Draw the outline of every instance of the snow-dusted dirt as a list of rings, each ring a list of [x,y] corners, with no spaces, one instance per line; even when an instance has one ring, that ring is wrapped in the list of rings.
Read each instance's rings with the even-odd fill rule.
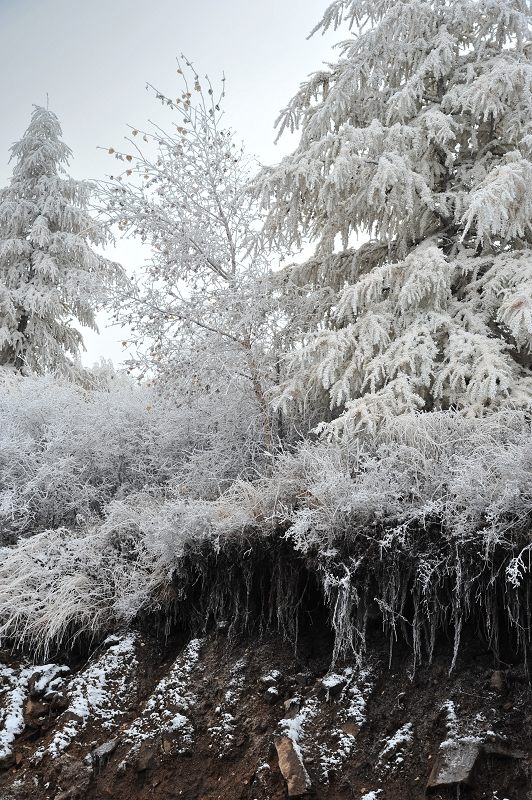
[[[83,664],[30,665],[3,653],[0,669],[0,799],[5,800],[132,800],[180,798],[191,800],[277,800],[305,792],[310,798],[384,800],[401,798],[456,797],[459,790],[474,800],[524,800],[529,797],[528,765],[532,747],[528,734],[532,724],[532,708],[525,672],[517,666],[496,670],[491,656],[476,645],[466,648],[454,673],[449,675],[450,654],[442,648],[433,664],[412,673],[409,653],[397,653],[389,667],[387,643],[377,637],[363,666],[343,661],[330,668],[331,644],[327,631],[317,627],[303,635],[297,650],[277,636],[230,643],[222,633],[186,641],[153,639],[145,634],[128,632],[107,638]]]

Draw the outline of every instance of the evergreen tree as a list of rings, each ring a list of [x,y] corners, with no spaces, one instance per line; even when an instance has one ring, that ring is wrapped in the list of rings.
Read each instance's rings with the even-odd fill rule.
[[[15,162],[10,185],[0,192],[0,365],[11,367],[21,373],[41,373],[51,370],[73,375],[75,359],[83,345],[82,335],[73,322],[96,329],[95,312],[107,289],[119,274],[119,268],[90,248],[105,243],[104,231],[91,217],[87,210],[91,187],[89,183],[68,178],[65,169],[72,152],[61,140],[61,129],[57,117],[47,109],[35,106],[29,126],[21,140],[11,147],[11,157]]]
[[[306,81],[280,117],[281,129],[302,130],[297,150],[262,176],[262,189],[269,212],[267,230],[272,241],[282,234],[298,247],[307,237],[317,243],[315,254],[306,264],[289,267],[278,277],[291,308],[299,308],[291,323],[293,345],[286,382],[276,401],[283,405],[313,403],[317,408],[325,395],[331,410],[321,426],[330,436],[372,427],[385,417],[412,410],[459,409],[474,416],[506,407],[528,407],[532,400],[532,46],[529,42],[532,13],[526,0],[334,0],[316,30],[347,24],[356,34],[340,46],[341,58]]]

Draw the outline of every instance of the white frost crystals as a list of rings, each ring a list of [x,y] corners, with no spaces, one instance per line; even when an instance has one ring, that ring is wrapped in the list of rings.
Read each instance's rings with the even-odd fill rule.
[[[76,360],[83,343],[82,335],[73,322],[97,330],[95,312],[123,272],[119,268],[92,249],[107,242],[106,231],[87,212],[92,187],[88,182],[75,180],[67,176],[65,170],[72,152],[61,140],[61,128],[55,113],[35,105],[30,124],[21,139],[10,149],[15,163],[10,185],[0,191],[0,365],[24,374],[54,371],[74,377],[81,372]]]
[[[17,736],[23,732],[25,726],[24,717],[24,705],[28,697],[29,691],[30,679],[35,679],[33,686],[35,692],[41,693],[46,690],[55,689],[62,683],[62,675],[69,672],[68,667],[52,664],[37,666],[28,666],[16,669],[0,663],[0,766],[8,766],[13,758],[13,745]]]
[[[18,671],[7,666],[0,664],[0,765],[8,765],[11,759],[14,740],[24,729],[23,705],[26,698],[29,679],[34,670],[30,667]]]
[[[404,755],[407,748],[412,744],[413,738],[413,728],[412,723],[407,723],[399,729],[385,743],[379,755],[379,762],[383,764],[386,770],[394,765],[400,765],[404,760]]]
[[[339,27],[343,22],[357,34],[341,44],[341,59],[311,76],[281,114],[281,127],[302,132],[298,147],[278,165],[263,172],[259,185],[268,212],[267,231],[274,243],[282,231],[297,248],[308,238],[316,243],[316,253],[307,263],[286,266],[280,279],[288,315],[292,317],[288,372],[276,395],[280,408],[308,406],[309,400],[329,404],[334,419],[325,417],[319,430],[332,437],[377,428],[383,420],[406,412],[457,409],[475,417],[504,408],[529,407],[532,401],[532,173],[531,150],[532,65],[530,59],[531,5],[521,0],[470,3],[411,0],[396,3],[367,0],[335,0],[317,28]]]
[[[319,745],[319,761],[323,780],[327,782],[330,775],[339,773],[347,760],[355,750],[357,733],[366,721],[366,707],[375,685],[375,666],[368,663],[364,668],[347,667],[339,674],[331,673],[321,681],[328,694],[342,686],[338,702],[335,725],[329,733],[328,737],[333,743],[332,747],[326,741]]]
[[[135,693],[136,678],[135,673],[138,663],[135,652],[135,647],[137,638],[135,634],[129,634],[122,637],[110,636],[102,645],[103,651],[92,658],[87,667],[72,678],[67,687],[69,706],[60,719],[53,737],[47,746],[39,749],[34,756],[37,760],[48,754],[56,756],[63,752],[85,727],[90,722],[92,726],[96,723],[106,730],[110,732],[117,728],[121,717]]]
[[[174,734],[179,733],[177,750],[181,752],[189,748],[193,742],[193,727],[187,715],[188,711],[195,703],[195,694],[191,687],[192,674],[199,659],[203,640],[193,639],[176,659],[170,670],[156,686],[136,719],[124,732],[124,740],[132,745],[135,751],[143,740],[151,738],[159,734]]]

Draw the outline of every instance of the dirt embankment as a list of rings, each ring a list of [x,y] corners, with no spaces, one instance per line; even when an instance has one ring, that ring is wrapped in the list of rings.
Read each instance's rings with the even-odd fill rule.
[[[168,800],[280,800],[288,796],[345,800],[384,800],[469,797],[473,800],[529,800],[532,794],[529,764],[532,758],[532,707],[528,679],[523,664],[497,663],[475,638],[464,646],[454,673],[449,674],[451,651],[443,642],[432,664],[413,670],[409,650],[397,648],[390,663],[388,643],[375,631],[363,666],[348,660],[329,668],[333,643],[326,627],[316,624],[301,634],[297,649],[277,634],[229,642],[223,626],[202,639],[161,641],[142,632],[128,631],[109,638],[84,662],[31,665],[3,654],[0,670],[0,794],[1,800]]]

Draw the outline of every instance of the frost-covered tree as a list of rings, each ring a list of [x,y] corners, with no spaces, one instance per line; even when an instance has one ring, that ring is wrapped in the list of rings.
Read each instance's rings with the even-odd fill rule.
[[[102,245],[106,240],[104,231],[87,211],[91,188],[89,183],[72,179],[65,172],[72,152],[61,139],[61,129],[57,116],[47,109],[35,106],[29,126],[21,139],[11,147],[11,157],[15,162],[10,183],[0,194],[0,364],[24,373],[42,373],[50,370],[72,375],[75,370],[74,361],[84,343],[76,322],[96,330],[95,313],[107,290],[120,273],[119,268],[93,250],[91,245]]]
[[[315,402],[326,396],[332,412],[322,426],[331,435],[373,426],[383,417],[417,409],[457,409],[475,415],[507,407],[529,407],[532,397],[532,57],[530,4],[524,0],[334,0],[316,30],[347,24],[354,36],[340,45],[340,59],[305,82],[280,117],[280,129],[301,130],[300,146],[277,166],[262,174],[262,192],[269,211],[267,230],[273,242],[281,232],[297,247],[307,238],[316,242],[315,255],[305,264],[286,269],[279,279],[288,297],[299,297],[299,316],[293,319],[293,346],[287,379],[277,399],[280,404]]]
[[[110,219],[125,233],[136,237],[151,247],[151,256],[117,298],[118,318],[129,325],[136,354],[132,364],[153,375],[182,402],[195,406],[203,425],[210,416],[214,434],[231,439],[237,448],[240,435],[230,425],[253,426],[262,445],[272,445],[271,415],[266,396],[275,374],[272,346],[275,326],[269,279],[269,262],[260,244],[261,213],[248,187],[253,163],[223,120],[222,103],[225,89],[216,92],[207,78],[201,79],[191,63],[185,59],[177,64],[182,86],[179,97],[173,99],[156,90],[156,98],[173,113],[172,130],[168,131],[152,123],[147,130],[132,128],[127,151],[109,150],[125,167],[103,190]]]

